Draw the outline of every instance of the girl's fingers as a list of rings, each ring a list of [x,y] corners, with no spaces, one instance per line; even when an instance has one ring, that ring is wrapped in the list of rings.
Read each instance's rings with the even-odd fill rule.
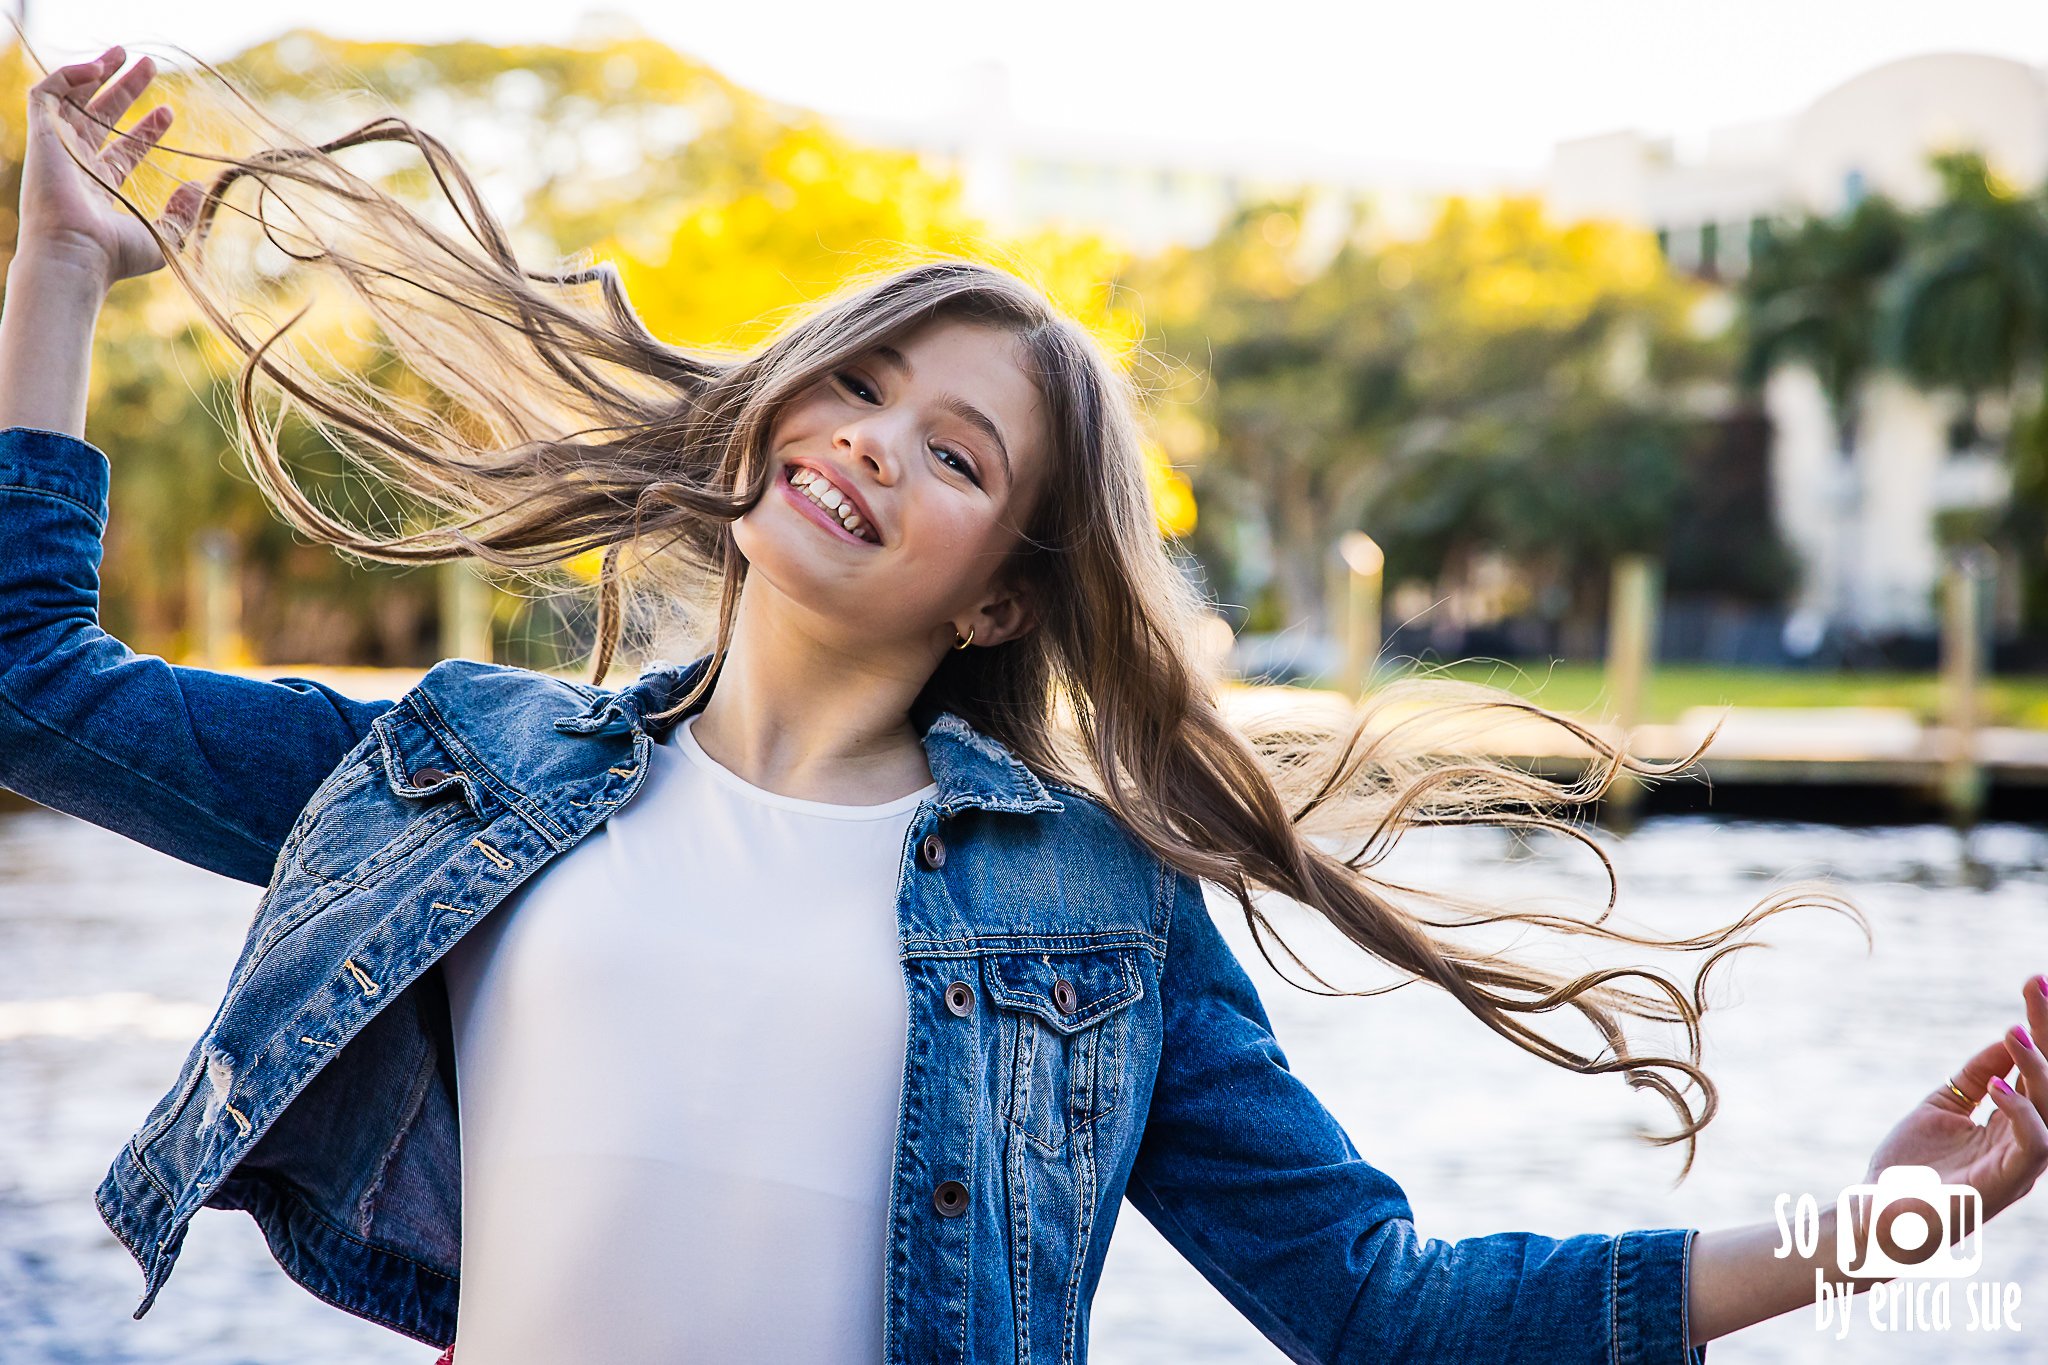
[[[129,129],[117,135],[116,143],[102,156],[102,165],[108,176],[117,185],[123,183],[161,138],[171,123],[173,113],[168,106],[157,106]]]
[[[125,53],[117,44],[97,58],[88,61],[66,64],[54,69],[32,88],[41,91],[48,91],[62,95],[73,93],[79,87],[88,85],[97,86],[111,71],[116,70],[125,59]]]
[[[204,195],[200,187],[190,182],[181,182],[171,195],[159,220],[160,230],[176,247],[182,247],[197,219]]]
[[[59,67],[35,86],[31,92],[52,98],[58,114],[89,147],[96,149],[104,139],[105,128],[96,128],[86,116],[84,102],[110,76],[119,69],[126,56],[118,44],[94,61]]]
[[[2043,1037],[2048,1037],[2048,976],[2037,975],[2029,978],[2022,986],[2023,1003],[2028,1030],[2039,1046]]]
[[[1958,1098],[1945,1078],[1931,1093],[1930,1100],[1938,1106],[1969,1116],[1989,1092],[1989,1082],[1993,1076],[2001,1076],[2011,1067],[2011,1054],[2004,1036],[1983,1048],[1953,1074],[1954,1085],[1963,1092],[1963,1100]]]
[[[2007,1030],[2008,1049],[2021,1077],[2019,1093],[2048,1121],[2048,1060],[2041,1051],[2041,1024],[2048,1021],[2048,1009],[2044,1009],[2036,988],[2037,976],[2023,989],[2028,1016],[2035,1026],[2015,1025]]]
[[[2036,1173],[2048,1162],[2048,1122],[2033,1104],[1998,1078],[1989,1083],[1989,1095],[1997,1109],[2009,1119],[2014,1142]]]
[[[87,127],[94,129],[92,146],[99,148],[114,134],[114,126],[147,86],[154,75],[153,58],[145,55],[121,77],[104,87],[85,109]]]

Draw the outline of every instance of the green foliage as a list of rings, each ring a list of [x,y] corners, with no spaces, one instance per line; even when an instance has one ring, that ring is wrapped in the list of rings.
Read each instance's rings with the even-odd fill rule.
[[[2048,637],[2048,403],[2041,403],[2022,415],[2012,434],[2007,451],[2011,480],[2010,496],[1989,531],[1992,538],[2018,550],[2017,559],[2022,588],[2022,632],[2035,638]]]
[[[1690,321],[1700,288],[1668,272],[1650,236],[1603,223],[1553,224],[1531,199],[1480,204],[1453,198],[1419,238],[1393,239],[1356,213],[1331,251],[1305,252],[1302,201],[1247,205],[1209,242],[1144,264],[1130,282],[1149,302],[1154,346],[1188,361],[1190,380],[1167,391],[1210,435],[1193,476],[1201,503],[1259,523],[1273,556],[1272,579],[1226,564],[1223,587],[1278,624],[1313,619],[1321,610],[1327,548],[1344,530],[1367,529],[1388,553],[1387,579],[1435,578],[1481,550],[1511,556],[1545,600],[1596,609],[1614,556],[1663,544],[1684,501],[1678,452],[1695,437],[1695,422],[1679,414],[1678,395],[1687,385],[1727,374],[1725,346],[1697,334]]]
[[[1546,566],[1562,582],[1598,576],[1623,553],[1660,553],[1669,532],[1681,491],[1679,454],[1690,430],[1685,418],[1655,407],[1582,398],[1565,402],[1522,421],[1476,420],[1459,428],[1454,438],[1408,461],[1380,504],[1388,529],[1380,536],[1392,577],[1427,576],[1462,549],[1483,544],[1530,566]]]
[[[1878,362],[1878,293],[1906,254],[1910,217],[1889,198],[1870,194],[1839,218],[1809,215],[1789,224],[1766,224],[1740,288],[1743,346],[1739,374],[1747,384],[1757,385],[1779,364],[1797,362],[1813,368],[1840,422],[1852,422],[1856,390]]]
[[[1941,199],[1913,222],[1907,251],[1884,283],[1880,305],[1879,353],[1921,387],[1932,389],[1953,388],[1968,395],[2009,390],[2024,368],[2039,368],[2048,324],[2048,207],[2039,196],[2021,196],[1995,179],[1980,154],[1951,151],[1933,159],[1943,188]]]

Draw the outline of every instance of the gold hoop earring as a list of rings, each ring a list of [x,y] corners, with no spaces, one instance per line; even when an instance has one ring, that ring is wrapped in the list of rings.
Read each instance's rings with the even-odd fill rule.
[[[952,649],[957,650],[966,648],[972,641],[975,627],[970,626],[965,638],[960,638],[956,627],[956,642]]]

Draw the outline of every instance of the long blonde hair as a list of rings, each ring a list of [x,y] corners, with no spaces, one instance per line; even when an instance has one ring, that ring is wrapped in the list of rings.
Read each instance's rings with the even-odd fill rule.
[[[1706,977],[1766,917],[1798,905],[1862,912],[1822,882],[1782,886],[1732,923],[1689,937],[1631,932],[1608,923],[1618,888],[1611,861],[1571,820],[1625,773],[1669,778],[1692,767],[1712,733],[1690,755],[1656,764],[1588,726],[1502,689],[1428,674],[1398,678],[1338,717],[1302,712],[1231,722],[1220,709],[1203,635],[1212,613],[1162,540],[1142,466],[1140,392],[1085,331],[1022,278],[992,264],[952,256],[921,260],[852,281],[744,357],[689,351],[658,339],[638,318],[610,264],[586,261],[537,270],[520,263],[505,228],[443,143],[394,113],[315,145],[265,118],[270,146],[220,163],[197,228],[180,247],[164,243],[171,271],[240,356],[237,445],[259,487],[292,527],[369,560],[416,564],[472,558],[518,573],[544,573],[578,556],[603,555],[592,679],[601,683],[617,658],[629,591],[709,620],[713,662],[682,708],[715,682],[747,570],[727,528],[761,496],[772,473],[763,444],[782,406],[832,370],[876,345],[938,318],[964,319],[1005,330],[1020,341],[1053,435],[1044,494],[1023,515],[1012,568],[1037,605],[1038,628],[999,647],[946,652],[917,702],[953,710],[1054,781],[1094,794],[1129,830],[1179,870],[1229,890],[1270,964],[1267,939],[1281,940],[1253,896],[1270,889],[1309,907],[1402,979],[1372,991],[1338,991],[1280,942],[1321,988],[1356,995],[1424,980],[1448,992],[1482,1024],[1555,1065],[1581,1073],[1621,1072],[1671,1105],[1677,1129],[1645,1140],[1687,1144],[1682,1180],[1719,1101],[1700,1060]],[[246,214],[305,267],[338,281],[376,321],[390,350],[431,396],[408,398],[357,377],[322,374],[283,343],[296,315],[264,336],[248,330],[208,250],[216,216],[247,180],[259,188]],[[1374,874],[1405,830],[1429,825],[1545,829],[1579,840],[1599,857],[1610,885],[1595,917],[1496,910],[1451,895],[1408,887]],[[258,380],[362,467],[429,510],[434,523],[401,534],[362,529],[329,513],[300,487],[283,460]],[[1616,967],[1569,976],[1460,942],[1456,930],[1525,925],[1642,948],[1704,953],[1689,990],[1651,967]],[[1473,749],[1494,719],[1535,720],[1567,732],[1595,756],[1581,781],[1560,784]],[[441,227],[344,166],[335,153],[374,143],[408,144],[421,156],[458,227]],[[1606,1042],[1583,1053],[1535,1028],[1529,1017],[1570,1007]],[[1680,1025],[1683,1055],[1637,1049],[1622,1020]],[[106,185],[148,224],[152,217],[120,187]]]

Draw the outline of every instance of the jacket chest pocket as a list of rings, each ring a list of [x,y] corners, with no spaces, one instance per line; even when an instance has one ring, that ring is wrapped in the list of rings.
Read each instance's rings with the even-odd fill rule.
[[[1130,1021],[1129,1006],[1144,994],[1131,949],[1118,948],[1068,952],[993,952],[981,958],[985,987],[999,1014],[1003,1111],[1007,1125],[1049,1152],[1059,1152],[1074,1134],[1115,1110],[1123,1090],[1123,1064]]]
[[[379,744],[350,766],[335,773],[307,806],[284,848],[302,871],[318,880],[368,886],[452,824],[475,813],[480,799],[475,780],[461,771],[417,721],[379,721]]]

